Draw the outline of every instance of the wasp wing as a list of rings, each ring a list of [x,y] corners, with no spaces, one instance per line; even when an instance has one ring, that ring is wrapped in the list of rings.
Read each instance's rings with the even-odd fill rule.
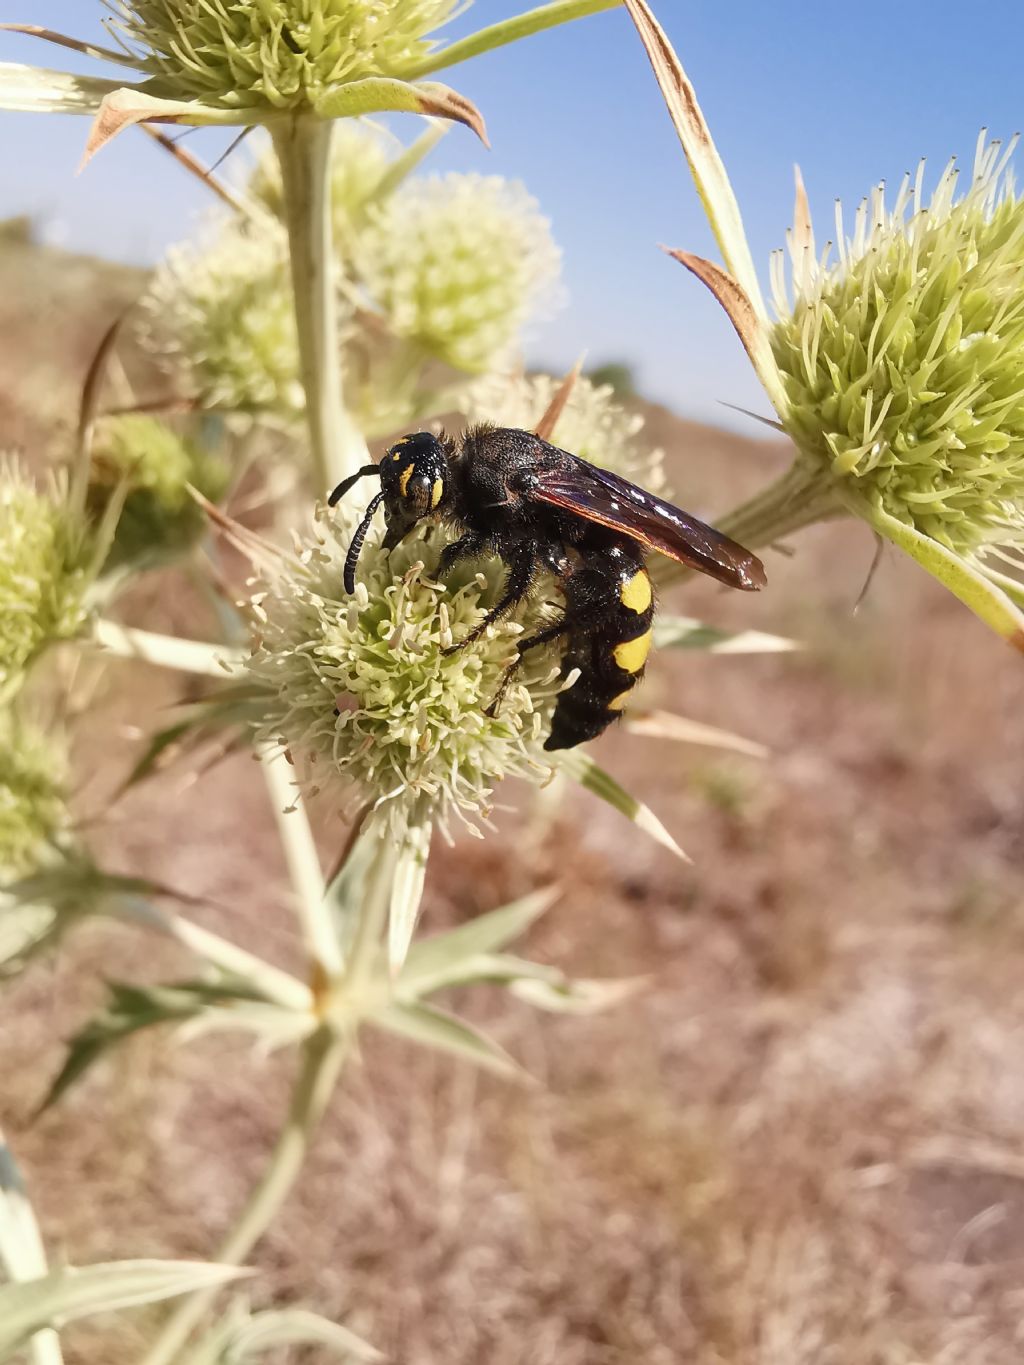
[[[531,496],[619,532],[646,547],[731,586],[756,591],[767,583],[762,562],[738,543],[680,509],[607,470],[594,466],[569,452],[551,450],[559,458],[536,462]]]

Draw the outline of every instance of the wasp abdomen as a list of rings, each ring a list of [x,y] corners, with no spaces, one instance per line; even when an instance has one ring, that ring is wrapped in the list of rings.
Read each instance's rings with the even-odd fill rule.
[[[651,647],[654,603],[651,581],[642,560],[633,548],[618,545],[614,554],[586,559],[585,566],[571,576],[566,586],[567,614],[580,623],[571,631],[561,670],[564,676],[579,668],[580,675],[575,684],[560,696],[553,715],[551,733],[544,746],[547,751],[568,748],[598,736],[620,715],[632,691],[643,674]]]

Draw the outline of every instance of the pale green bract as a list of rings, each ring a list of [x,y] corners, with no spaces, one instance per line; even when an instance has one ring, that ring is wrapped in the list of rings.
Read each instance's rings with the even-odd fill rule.
[[[293,109],[311,105],[339,85],[373,76],[402,78],[427,57],[435,45],[426,36],[451,16],[459,0],[263,0],[251,5],[232,0],[121,0],[110,26],[138,57],[138,66],[151,77],[151,92],[158,97],[195,100],[236,110],[264,105],[274,109]]]

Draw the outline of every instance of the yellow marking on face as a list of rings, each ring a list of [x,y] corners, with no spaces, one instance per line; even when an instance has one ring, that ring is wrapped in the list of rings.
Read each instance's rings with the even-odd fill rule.
[[[409,463],[401,472],[399,480],[399,485],[401,493],[403,497],[407,496],[408,485],[415,468],[414,463]]]
[[[431,492],[431,510],[435,509],[441,500],[444,492],[444,485],[443,480],[439,479],[434,481]]]
[[[638,637],[621,643],[614,649],[613,656],[616,663],[624,672],[631,674],[637,674],[644,666],[651,648],[653,631],[649,628],[645,633]]]
[[[396,449],[391,456],[392,461],[399,461],[402,457],[400,450]]]
[[[612,711],[619,711],[623,710],[632,694],[632,687],[625,690],[612,699],[608,704],[608,709]]]
[[[650,580],[646,570],[640,569],[630,578],[619,586],[619,594],[621,602],[627,609],[639,614],[646,612],[651,605],[653,598],[653,594]]]

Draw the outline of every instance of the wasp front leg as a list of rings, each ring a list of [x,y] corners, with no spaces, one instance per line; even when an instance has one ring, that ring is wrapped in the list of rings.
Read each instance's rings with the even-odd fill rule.
[[[463,559],[478,557],[487,551],[487,541],[485,537],[473,532],[468,532],[455,541],[449,543],[443,548],[437,567],[437,577],[442,578],[446,577],[457,563]]]
[[[509,563],[509,568],[505,589],[499,601],[487,614],[482,621],[461,640],[444,650],[444,655],[457,652],[482,636],[486,630],[518,605],[528,593],[535,577],[538,563],[537,548],[531,541],[515,549]]]

